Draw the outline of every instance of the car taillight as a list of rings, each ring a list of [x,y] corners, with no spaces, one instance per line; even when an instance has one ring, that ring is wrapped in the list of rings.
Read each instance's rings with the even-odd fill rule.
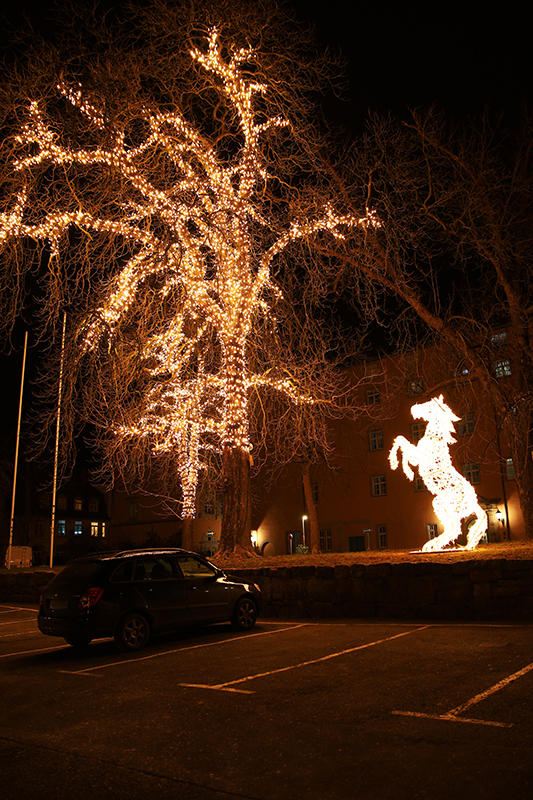
[[[80,611],[87,610],[95,606],[103,595],[104,589],[95,587],[90,589],[83,594],[80,598],[78,608]]]

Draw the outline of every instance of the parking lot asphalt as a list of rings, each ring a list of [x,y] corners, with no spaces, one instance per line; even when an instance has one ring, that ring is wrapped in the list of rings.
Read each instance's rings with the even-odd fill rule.
[[[37,800],[75,795],[90,798],[188,798],[195,800],[314,798],[373,798],[470,798],[494,800],[510,796],[520,800],[533,797],[533,625],[469,624],[340,620],[323,622],[261,619],[250,634],[237,634],[225,623],[158,639],[138,654],[120,654],[111,640],[99,640],[80,651],[38,632],[34,607],[0,605],[0,752],[3,800],[28,796]]]

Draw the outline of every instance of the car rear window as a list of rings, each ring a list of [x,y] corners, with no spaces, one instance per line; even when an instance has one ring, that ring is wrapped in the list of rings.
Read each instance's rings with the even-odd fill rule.
[[[124,582],[131,581],[132,573],[132,569],[133,563],[131,560],[123,563],[115,570],[110,579],[113,582]]]
[[[91,584],[96,583],[101,579],[105,571],[104,565],[100,562],[81,562],[66,565],[55,579],[59,584],[66,585]]]

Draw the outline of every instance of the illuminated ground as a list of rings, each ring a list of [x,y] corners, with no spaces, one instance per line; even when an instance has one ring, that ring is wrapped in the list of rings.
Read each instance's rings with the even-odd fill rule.
[[[340,564],[371,563],[379,562],[386,563],[423,561],[425,563],[432,561],[441,563],[462,560],[489,559],[494,558],[533,559],[533,542],[522,541],[497,544],[481,545],[473,550],[454,550],[432,553],[416,553],[405,550],[392,550],[319,554],[295,555],[289,556],[285,555],[247,559],[234,558],[224,561],[224,568],[273,567],[279,567],[304,565],[323,566],[334,566]],[[216,554],[212,560],[216,563]]]

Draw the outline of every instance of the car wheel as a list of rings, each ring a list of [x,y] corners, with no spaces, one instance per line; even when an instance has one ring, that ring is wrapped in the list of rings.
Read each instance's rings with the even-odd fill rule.
[[[66,642],[73,647],[84,647],[88,645],[92,640],[92,636],[85,634],[73,634],[67,637],[64,637]]]
[[[136,651],[142,649],[147,643],[150,636],[150,626],[148,620],[141,613],[133,612],[125,616],[118,625],[114,638],[117,646],[124,651]]]
[[[257,618],[257,607],[254,601],[248,597],[242,597],[237,602],[234,608],[231,624],[233,629],[239,631],[248,631],[254,626]]]

